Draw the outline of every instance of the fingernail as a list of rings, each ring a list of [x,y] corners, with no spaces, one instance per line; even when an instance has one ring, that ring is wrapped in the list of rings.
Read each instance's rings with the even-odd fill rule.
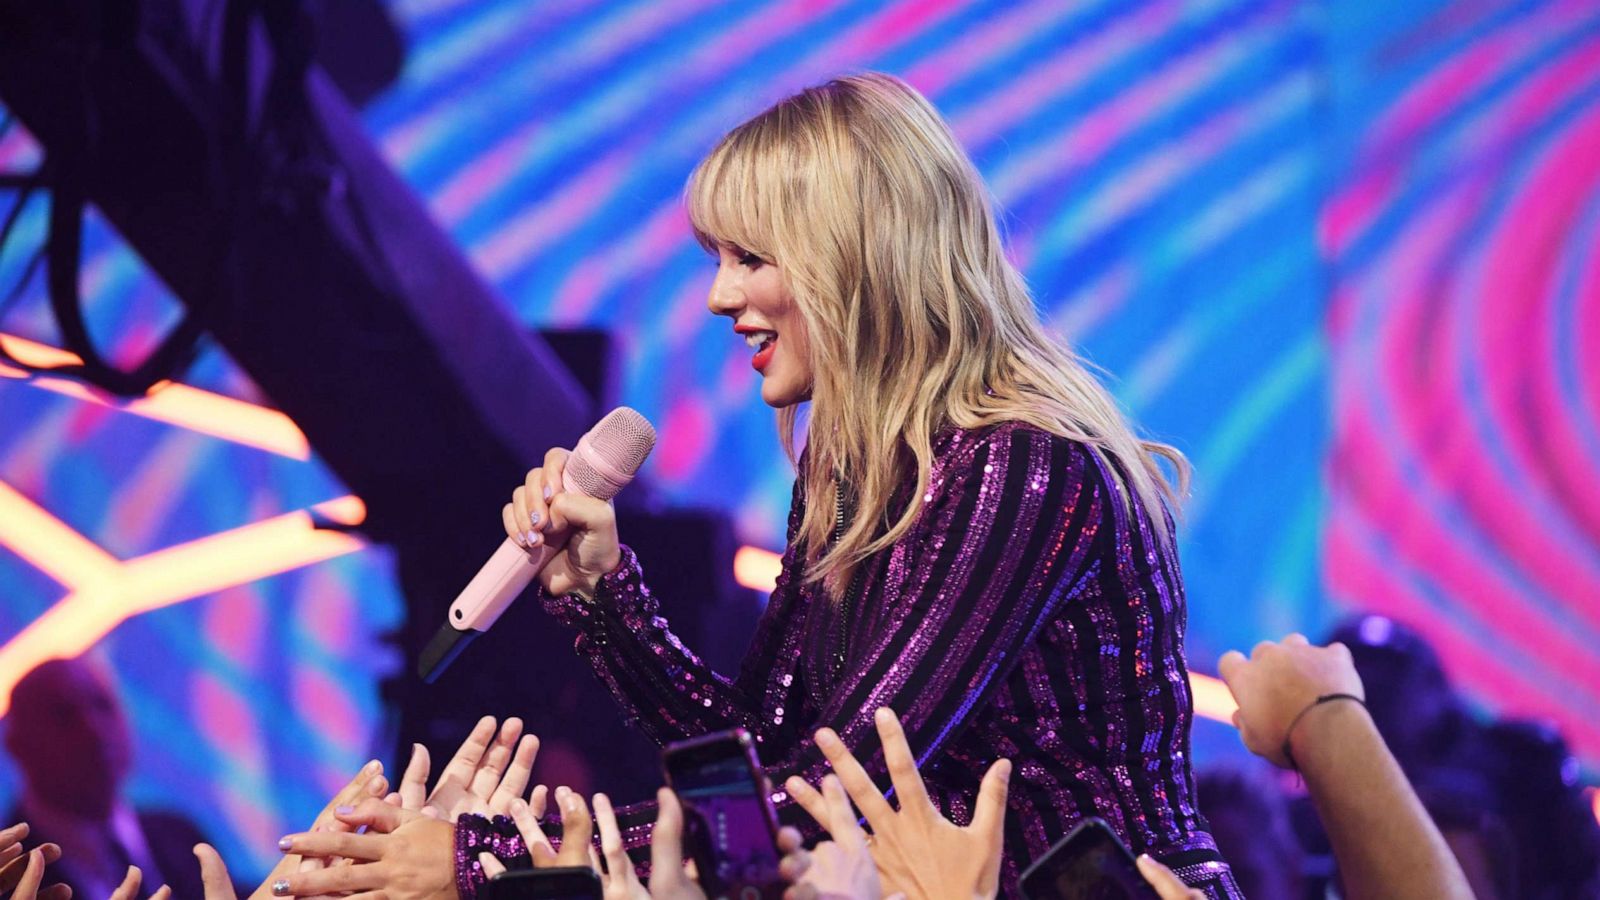
[[[291,838],[287,836],[284,836],[278,842],[279,850],[286,851],[291,850],[293,842]]]
[[[536,526],[539,524],[541,517],[539,513],[535,512],[530,514],[530,520],[532,525]]]
[[[379,760],[374,759],[369,761],[362,767],[361,774],[369,774],[375,772],[381,765]]]
[[[376,796],[380,796],[385,790],[387,785],[380,775],[368,782],[366,789],[369,794]]]
[[[335,813],[338,815],[350,815],[355,811],[355,807],[348,805],[341,805],[335,808]]]
[[[997,774],[1003,784],[1009,783],[1010,778],[1013,772],[1013,765],[1010,760],[1002,760],[1003,765],[1000,766]]]
[[[271,888],[273,894],[277,896],[284,896],[288,894],[289,888],[289,882],[285,879],[280,879],[273,882]]]
[[[543,488],[542,495],[544,500],[549,501],[553,494],[553,490],[551,486],[547,485]]]
[[[542,542],[542,536],[539,532],[530,530],[527,534],[527,539],[530,547],[534,547],[539,546]]]

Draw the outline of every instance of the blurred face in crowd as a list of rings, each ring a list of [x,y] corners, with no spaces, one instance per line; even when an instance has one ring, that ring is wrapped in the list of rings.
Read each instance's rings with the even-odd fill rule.
[[[23,678],[13,691],[11,711],[7,717],[6,744],[26,780],[30,796],[53,807],[85,817],[98,818],[108,814],[131,764],[130,738],[123,712],[108,682],[90,666],[78,660],[56,660],[45,663]]]

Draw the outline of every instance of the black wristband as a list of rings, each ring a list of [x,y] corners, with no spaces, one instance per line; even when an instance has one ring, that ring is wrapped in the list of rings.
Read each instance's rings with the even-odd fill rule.
[[[1289,765],[1290,769],[1298,771],[1298,766],[1294,759],[1291,748],[1291,738],[1295,728],[1303,717],[1314,708],[1322,704],[1338,700],[1348,700],[1356,702],[1364,708],[1366,707],[1364,699],[1353,694],[1340,692],[1321,695],[1299,712],[1291,722],[1285,734],[1282,746],[1282,752]]]

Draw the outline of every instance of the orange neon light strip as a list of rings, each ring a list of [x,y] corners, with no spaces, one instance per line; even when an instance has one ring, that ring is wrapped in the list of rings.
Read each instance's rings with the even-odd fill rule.
[[[769,593],[775,588],[778,575],[781,570],[781,555],[749,545],[740,547],[734,558],[734,576],[738,584],[749,589]],[[1231,725],[1237,705],[1230,691],[1222,681],[1212,677],[1190,672],[1190,679],[1195,711],[1198,715]]]
[[[106,581],[114,575],[120,565],[119,561],[4,482],[0,482],[0,543],[8,547],[33,566],[69,588],[77,588]]]
[[[170,424],[295,459],[310,459],[309,442],[295,423],[283,413],[229,397],[172,382],[162,382],[153,387],[148,395],[130,400],[111,396],[70,378],[31,373],[0,362],[0,377],[22,380],[38,388]],[[36,366],[76,365],[82,360],[73,353],[11,335],[0,334],[0,342],[14,358]]]
[[[349,496],[317,505],[313,510],[292,512],[120,562],[0,482],[0,539],[17,548],[13,512],[30,516],[25,525],[43,526],[26,545],[30,561],[45,560],[41,568],[70,588],[69,593],[0,649],[0,717],[8,710],[11,689],[20,678],[45,660],[78,656],[127,619],[138,614],[353,552],[366,546],[362,540],[345,532],[314,528],[312,512],[329,521],[354,526],[365,520],[365,506],[357,497]]]

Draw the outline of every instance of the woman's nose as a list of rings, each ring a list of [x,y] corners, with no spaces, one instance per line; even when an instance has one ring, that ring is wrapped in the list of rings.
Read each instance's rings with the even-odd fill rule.
[[[742,296],[726,275],[719,271],[708,292],[707,305],[710,312],[715,315],[736,316],[743,306]]]

